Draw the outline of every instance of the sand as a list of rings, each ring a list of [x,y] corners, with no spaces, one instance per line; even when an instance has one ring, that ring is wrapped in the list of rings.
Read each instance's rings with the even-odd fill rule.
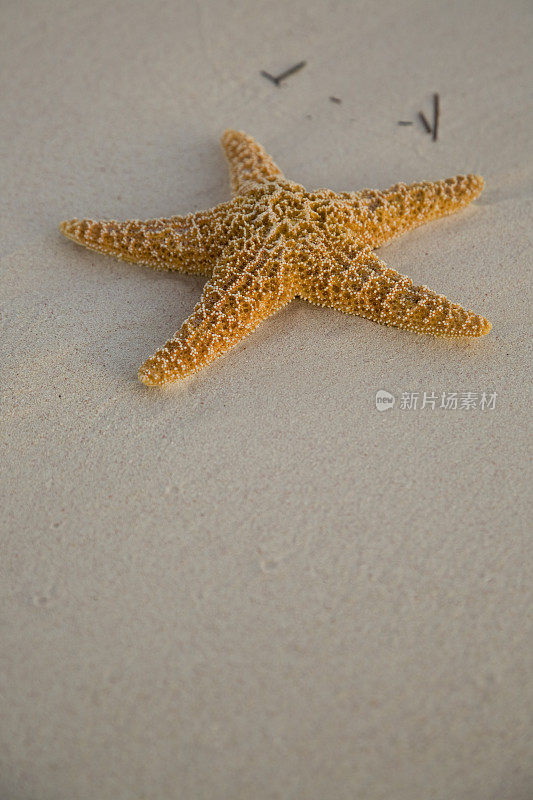
[[[527,436],[531,240],[531,121],[526,94],[531,81],[531,17],[527,2],[245,2],[3,2],[3,130],[1,406],[2,427],[0,720],[1,800],[249,800],[526,800],[533,792],[531,620]],[[61,238],[56,224],[73,216],[145,218],[209,207],[229,197],[226,166],[217,140],[226,126],[247,130],[266,146],[289,177],[311,188],[357,189],[476,171],[487,180],[484,195],[465,212],[413,232],[380,252],[390,265],[490,318],[494,331],[479,342],[432,340],[296,301],[197,378],[161,391],[137,383],[136,368],[180,326],[200,295],[201,279],[160,273],[93,254]],[[441,93],[440,139],[433,143],[416,118],[420,109],[430,116],[433,91]],[[441,393],[475,393],[476,408],[440,409]],[[259,70],[277,74],[303,58],[308,65],[277,88]],[[395,407],[380,413],[374,399],[382,388],[395,396]],[[402,393],[419,393],[417,409],[402,408]]]

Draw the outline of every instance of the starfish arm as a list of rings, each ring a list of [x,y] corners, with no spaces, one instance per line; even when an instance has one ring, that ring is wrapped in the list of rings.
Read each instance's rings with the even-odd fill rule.
[[[371,190],[337,195],[337,199],[345,198],[352,211],[355,231],[362,242],[376,248],[417,226],[453,213],[463,208],[480,195],[484,184],[483,177],[471,174],[466,176],[462,175],[435,182],[419,182],[408,185],[399,182],[385,191]]]
[[[483,317],[453,302],[422,285],[414,285],[411,279],[389,268],[369,247],[355,248],[347,243],[343,250],[330,251],[325,244],[320,244],[302,260],[302,275],[298,291],[300,296],[314,304],[331,307],[346,313],[359,315],[377,322],[426,334],[451,337],[472,337],[484,335],[491,329],[490,323]]]
[[[247,241],[242,246],[242,239],[240,248],[228,247],[214,273],[212,279],[205,284],[201,299],[181,328],[168,342],[143,364],[139,371],[139,379],[147,385],[163,385],[192,375],[236,345],[264,320],[276,312],[295,296],[292,279],[288,276],[282,246],[272,249],[258,246],[255,241]]]
[[[60,223],[60,231],[68,238],[90,249],[127,261],[149,266],[156,269],[211,275],[215,263],[229,240],[233,223],[234,202],[222,204],[210,210],[178,217],[120,221],[108,220],[74,219]]]
[[[233,195],[244,194],[252,187],[269,182],[279,182],[284,180],[284,176],[271,157],[259,143],[252,137],[240,131],[227,129],[221,138],[221,143],[229,165],[230,181]]]

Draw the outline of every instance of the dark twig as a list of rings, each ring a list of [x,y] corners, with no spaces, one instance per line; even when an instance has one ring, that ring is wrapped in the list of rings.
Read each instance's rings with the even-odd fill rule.
[[[263,70],[260,73],[261,75],[271,81],[276,85],[279,85],[279,78],[277,78],[273,76],[269,73]]]
[[[438,136],[438,132],[440,109],[440,99],[438,93],[434,93],[433,98],[434,109],[433,124],[433,141],[436,141]]]
[[[432,133],[432,129],[426,117],[422,111],[419,112],[419,117],[422,122],[427,133]]]
[[[401,120],[396,123],[400,126],[410,126],[414,123],[411,121],[407,121]]]
[[[272,81],[276,86],[280,85],[281,81],[303,68],[306,64],[306,62],[302,61],[291,67],[277,77],[273,76],[269,73],[263,70],[259,73],[266,78]]]
[[[302,61],[288,69],[277,77],[278,83],[301,69],[306,65],[306,61]]]

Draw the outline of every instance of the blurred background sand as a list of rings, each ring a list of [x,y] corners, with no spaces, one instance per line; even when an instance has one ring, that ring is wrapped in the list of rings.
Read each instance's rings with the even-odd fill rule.
[[[0,699],[0,796],[9,800],[223,800],[525,800],[532,796],[531,572],[528,568],[528,400],[531,173],[531,6],[526,2],[304,2],[160,2],[5,2],[2,11],[4,173],[2,207],[2,491]],[[185,213],[228,198],[226,166],[217,140],[227,126],[247,130],[266,146],[289,177],[308,186],[352,190],[476,171],[486,178],[486,192],[464,213],[425,227],[381,250],[390,265],[488,317],[494,326],[489,338],[470,342],[432,340],[296,302],[196,378],[161,392],[137,383],[137,366],[177,329],[200,295],[201,279],[166,274],[100,257],[61,238],[56,224],[73,216],[140,218]],[[494,410],[401,409],[401,393],[469,392],[497,392]],[[419,109],[430,115],[432,92],[441,93],[440,140],[433,142],[416,119]],[[259,75],[261,69],[277,74],[304,58],[308,65],[278,88]],[[396,395],[395,409],[380,414],[374,396],[382,388]]]

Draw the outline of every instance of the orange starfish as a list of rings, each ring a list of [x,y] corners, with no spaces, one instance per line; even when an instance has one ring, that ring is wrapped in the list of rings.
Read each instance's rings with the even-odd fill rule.
[[[221,139],[229,164],[233,199],[207,211],[176,217],[119,222],[74,219],[61,224],[60,229],[67,237],[91,249],[155,268],[210,275],[197,306],[178,332],[139,369],[139,379],[148,385],[160,385],[188,377],[233,347],[262,322],[296,297],[419,333],[456,337],[479,336],[488,333],[492,325],[485,319],[387,267],[372,250],[416,226],[457,211],[481,194],[483,179],[477,175],[459,176],[442,181],[395,185],[385,191],[368,190],[337,193],[326,189],[310,192],[286,178],[267,153],[250,135],[228,129]]]

